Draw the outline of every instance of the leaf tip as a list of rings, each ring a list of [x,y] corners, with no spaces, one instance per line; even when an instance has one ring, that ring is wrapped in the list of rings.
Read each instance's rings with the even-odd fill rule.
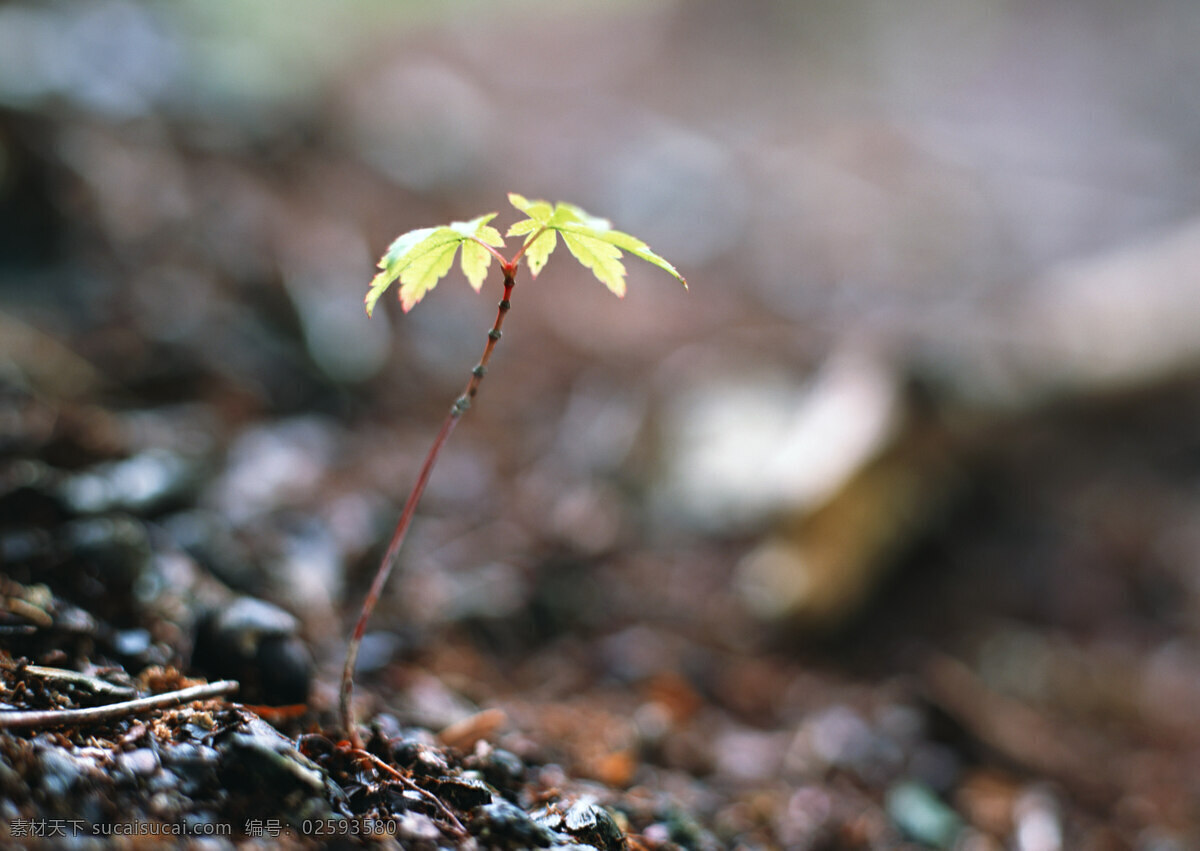
[[[396,294],[401,306],[402,312],[406,314],[420,301],[425,293],[420,293],[414,294],[410,288],[402,286]]]

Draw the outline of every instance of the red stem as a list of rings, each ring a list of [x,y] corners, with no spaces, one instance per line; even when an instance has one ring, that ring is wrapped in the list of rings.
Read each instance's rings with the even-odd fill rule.
[[[354,747],[361,749],[362,743],[354,723],[352,702],[353,692],[353,676],[358,653],[367,625],[395,563],[408,529],[441,451],[461,416],[469,407],[486,372],[487,364],[501,336],[501,326],[510,307],[510,297],[514,287],[518,257],[511,262],[500,257],[504,279],[504,293],[479,363],[472,369],[471,376],[462,394],[455,400],[426,456],[415,484],[407,499],[363,605],[348,647],[342,675],[339,706],[342,725]]]
[[[495,248],[477,237],[473,236],[469,238],[481,246],[491,254],[501,263],[502,267],[509,266],[509,261]]]
[[[530,238],[526,240],[513,258],[511,264],[514,268],[524,255],[527,248],[535,242],[548,228],[542,227]]]

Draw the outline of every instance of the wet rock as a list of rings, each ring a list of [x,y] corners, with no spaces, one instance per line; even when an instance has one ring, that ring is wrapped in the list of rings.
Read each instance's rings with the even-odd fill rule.
[[[626,844],[623,832],[608,811],[592,801],[585,798],[571,804],[564,809],[559,805],[551,805],[532,814],[533,819],[549,830],[564,834],[571,839],[604,851],[624,851]]]
[[[152,748],[144,747],[120,754],[116,759],[117,769],[134,778],[148,778],[154,775],[159,771],[161,763],[157,751]]]
[[[298,629],[298,622],[295,617],[271,603],[249,597],[238,597],[215,615],[215,625],[226,634],[227,639],[237,644],[240,650],[247,653],[262,636],[291,635]]]
[[[63,798],[76,787],[89,782],[92,776],[101,770],[94,753],[86,753],[81,749],[74,754],[60,748],[48,747],[39,753],[38,767],[40,772],[39,786],[48,798]]]
[[[202,566],[227,585],[242,592],[258,593],[263,583],[246,548],[235,536],[229,523],[217,513],[202,509],[195,509],[174,514],[164,520],[163,525],[173,542]]]
[[[511,848],[548,847],[554,840],[553,833],[516,805],[504,800],[499,800],[481,806],[471,819],[470,830],[486,847]]]
[[[180,455],[165,449],[153,448],[119,461],[108,462],[64,479],[59,488],[64,503],[72,512],[80,514],[95,514],[119,511],[145,515],[188,496],[197,484],[198,474],[195,464]]]
[[[129,657],[142,657],[152,648],[152,636],[146,629],[130,629],[117,632],[112,637],[113,648],[121,655]]]
[[[464,767],[478,773],[486,782],[506,796],[513,796],[525,778],[526,767],[523,761],[515,754],[507,750],[494,747],[486,741],[480,740],[476,745],[475,751],[464,760]]]
[[[249,704],[284,705],[306,702],[311,683],[313,662],[306,646],[298,635],[299,623],[293,616],[276,606],[251,597],[238,597],[227,605],[202,617],[197,630],[192,663],[215,678],[237,679],[241,683],[240,698]]]
[[[409,769],[419,774],[436,776],[448,772],[450,768],[449,761],[441,751],[423,736],[419,734],[417,736],[405,735],[401,738],[391,742],[392,757],[396,764]]]
[[[178,780],[180,792],[190,797],[199,797],[206,791],[216,786],[218,781],[218,770],[220,766],[220,756],[216,748],[209,745],[194,743],[184,743],[174,745],[164,750],[162,762]]]
[[[397,827],[396,836],[413,847],[421,848],[434,847],[437,842],[443,838],[442,831],[431,817],[421,812],[410,810],[404,810],[396,817]]]
[[[261,719],[253,718],[216,740],[220,751],[219,779],[233,795],[244,794],[248,805],[259,813],[270,810],[284,813],[293,825],[305,820],[332,818],[345,813],[346,796],[325,771],[299,752],[295,744]],[[247,810],[247,818],[257,814]]]
[[[339,437],[333,424],[314,417],[294,419],[248,429],[237,438],[229,452],[227,469],[214,484],[210,499],[236,526],[280,507],[295,503],[314,491],[332,461]]]
[[[443,776],[435,777],[427,786],[440,799],[458,809],[467,811],[492,801],[494,792],[484,781],[466,776]]]

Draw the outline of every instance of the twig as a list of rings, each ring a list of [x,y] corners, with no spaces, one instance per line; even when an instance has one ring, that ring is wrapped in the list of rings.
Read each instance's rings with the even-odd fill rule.
[[[62,683],[88,691],[97,696],[105,696],[115,699],[133,699],[137,691],[130,687],[117,685],[102,679],[79,672],[65,669],[32,665],[25,665],[20,668],[20,672],[53,682]]]
[[[59,710],[13,711],[0,712],[0,729],[28,727],[54,727],[101,722],[121,717],[189,702],[203,700],[234,692],[239,686],[238,682],[226,680],[97,707]]]
[[[456,830],[464,836],[469,833],[461,822],[446,806],[441,800],[390,765],[365,749],[355,748],[352,752],[357,756],[364,757],[377,767],[397,779],[401,784],[423,796],[439,809]]]

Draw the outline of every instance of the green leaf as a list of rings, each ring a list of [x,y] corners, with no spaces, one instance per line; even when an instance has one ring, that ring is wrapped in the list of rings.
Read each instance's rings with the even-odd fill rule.
[[[431,245],[403,269],[400,275],[400,289],[399,294],[402,308],[406,313],[425,296],[452,267],[461,239],[446,239],[440,242],[436,241],[439,235],[435,234],[427,240]]]
[[[497,213],[489,213],[466,222],[453,222],[448,227],[467,238],[476,237],[490,245],[496,246],[503,245],[503,240],[498,231],[487,224],[496,217]]]
[[[614,230],[608,220],[593,216],[576,205],[560,202],[554,205],[542,200],[531,201],[516,193],[510,193],[509,202],[529,217],[510,226],[507,236],[527,235],[523,249],[535,278],[556,246],[556,232],[561,234],[572,254],[614,293],[621,297],[625,291],[625,267],[620,261],[623,250],[669,273],[687,287],[687,282],[674,266],[650,249],[645,242],[629,234]]]
[[[562,233],[564,241],[572,254],[581,264],[592,271],[596,278],[606,285],[617,297],[623,297],[626,289],[624,277],[626,273],[624,265],[620,262],[621,252],[616,246],[585,233],[564,230]]]
[[[607,230],[593,233],[595,237],[611,244],[669,273],[679,281],[687,288],[687,281],[672,264],[651,250],[647,244],[632,235],[617,230]],[[563,227],[564,233],[572,228]]]
[[[505,236],[511,236],[528,234],[542,227],[537,221],[531,218],[527,218],[511,225]]]
[[[557,246],[557,240],[556,231],[552,229],[546,229],[530,241],[526,241],[525,254],[528,259],[531,276],[536,278],[546,263],[550,255]]]
[[[393,242],[378,264],[382,270],[371,282],[364,302],[370,316],[379,299],[391,284],[398,279],[401,284],[399,294],[403,310],[407,312],[425,296],[452,267],[458,247],[463,244],[462,268],[471,285],[478,291],[490,264],[491,254],[480,242],[495,246],[503,245],[503,239],[498,231],[487,223],[497,214],[491,213],[466,222],[454,222],[447,226],[417,229],[403,234]]]
[[[532,277],[536,278],[557,246],[557,238],[551,224],[556,209],[546,201],[530,201],[523,196],[516,193],[510,193],[508,197],[511,204],[529,217],[515,223],[507,231],[506,236],[527,235],[523,247],[523,253],[527,257]]]
[[[462,244],[461,267],[471,286],[476,292],[480,290],[493,256],[482,243],[493,246],[504,246],[503,238],[497,230],[487,224],[497,214],[493,213],[465,223],[455,222],[451,227],[469,236]]]
[[[587,229],[598,232],[606,231],[612,228],[609,220],[591,215],[578,206],[564,202],[560,202],[556,206],[554,214],[552,218],[558,226],[577,224]]]
[[[555,209],[547,202],[542,200],[530,201],[520,194],[509,192],[508,199],[515,208],[524,213],[538,226],[547,225]],[[509,231],[509,235],[514,235],[514,229],[518,225],[514,225]]]
[[[473,241],[465,241],[462,246],[461,263],[461,268],[469,283],[476,292],[480,291],[491,261],[492,255],[481,245]]]
[[[372,279],[365,300],[367,315],[371,315],[379,299],[392,283],[396,280],[407,261],[406,258],[413,248],[435,232],[436,228],[422,228],[407,232],[395,239],[378,263],[379,268],[383,270]]]

